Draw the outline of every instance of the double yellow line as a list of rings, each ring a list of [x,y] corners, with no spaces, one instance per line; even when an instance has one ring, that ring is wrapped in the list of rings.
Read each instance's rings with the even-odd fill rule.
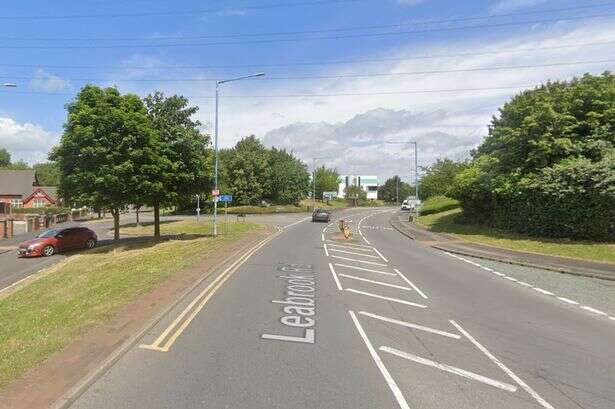
[[[229,278],[257,251],[280,234],[280,230],[260,242],[246,252],[235,261],[211,282],[179,315],[161,334],[152,344],[140,344],[140,348],[163,352],[168,352],[174,343],[209,300],[224,283]]]

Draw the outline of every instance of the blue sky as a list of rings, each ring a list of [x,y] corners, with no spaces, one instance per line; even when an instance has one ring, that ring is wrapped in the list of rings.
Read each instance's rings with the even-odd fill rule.
[[[371,173],[381,177],[404,172],[409,147],[383,144],[385,140],[411,137],[422,142],[422,164],[443,156],[462,157],[484,137],[484,127],[499,105],[519,89],[381,95],[385,92],[511,87],[536,84],[551,79],[565,79],[587,72],[598,73],[615,67],[607,58],[615,53],[615,2],[601,1],[499,0],[483,1],[391,0],[286,0],[176,1],[136,0],[132,1],[56,0],[50,1],[6,1],[0,14],[0,82],[18,83],[18,89],[0,89],[0,147],[7,147],[15,157],[31,162],[44,160],[48,148],[58,141],[65,118],[64,106],[83,84],[116,85],[122,91],[144,95],[157,89],[187,95],[200,109],[199,118],[207,125],[213,120],[213,78],[224,78],[260,71],[266,72],[265,79],[224,85],[222,109],[221,144],[228,147],[244,135],[254,133],[268,143],[294,150],[300,157],[323,156],[320,151],[334,152],[329,163],[344,172]],[[573,65],[472,72],[449,72],[453,70],[525,65],[545,65],[573,62]],[[415,74],[367,77],[278,79],[282,77],[345,76],[363,74],[409,73]],[[360,93],[364,95],[276,98],[271,95]],[[282,66],[278,64],[365,60],[373,61],[340,64]],[[492,50],[533,49],[545,50],[489,54]],[[435,54],[449,57],[422,60],[416,57]],[[557,48],[581,43],[578,47]],[[426,71],[448,72],[417,74]]]

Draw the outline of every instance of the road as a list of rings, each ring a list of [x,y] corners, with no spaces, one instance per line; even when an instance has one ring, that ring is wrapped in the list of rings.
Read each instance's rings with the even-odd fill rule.
[[[488,267],[471,260],[456,258],[405,238],[388,226],[391,210],[370,210],[343,211],[342,217],[352,220],[354,235],[351,242],[339,242],[334,226],[298,221],[289,225],[245,260],[239,259],[219,276],[207,281],[154,327],[105,374],[96,381],[71,407],[80,409],[121,408],[515,408],[615,408],[615,319],[561,300],[554,294],[501,272],[506,266]]]

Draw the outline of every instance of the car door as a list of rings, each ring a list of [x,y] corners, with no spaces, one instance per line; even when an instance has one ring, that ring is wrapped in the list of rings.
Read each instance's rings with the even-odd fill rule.
[[[74,243],[76,235],[76,228],[68,228],[61,231],[56,235],[58,251],[65,251],[70,249],[74,247]]]

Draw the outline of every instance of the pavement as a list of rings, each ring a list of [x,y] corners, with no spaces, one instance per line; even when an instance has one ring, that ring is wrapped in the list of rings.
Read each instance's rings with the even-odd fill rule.
[[[99,372],[90,386],[79,391],[71,407],[81,409],[114,408],[379,408],[615,408],[615,351],[615,311],[598,309],[588,294],[572,299],[557,291],[574,291],[574,284],[556,289],[549,287],[558,280],[532,282],[539,276],[563,277],[553,272],[512,271],[521,267],[442,252],[406,237],[390,227],[389,220],[394,209],[352,209],[335,215],[352,221],[353,239],[342,241],[334,223],[326,225],[298,219],[284,226],[280,234],[252,253],[238,260],[235,266],[199,286],[144,335],[107,371]],[[593,288],[607,299],[615,295],[613,287]],[[570,277],[591,282],[592,278]]]
[[[422,227],[407,221],[408,213],[395,212],[391,217],[390,224],[401,233],[413,239],[421,241],[436,249],[460,255],[515,264],[582,276],[600,278],[608,280],[615,280],[615,264],[590,261],[521,251],[511,250],[479,243],[465,241],[446,234],[431,232]]]

